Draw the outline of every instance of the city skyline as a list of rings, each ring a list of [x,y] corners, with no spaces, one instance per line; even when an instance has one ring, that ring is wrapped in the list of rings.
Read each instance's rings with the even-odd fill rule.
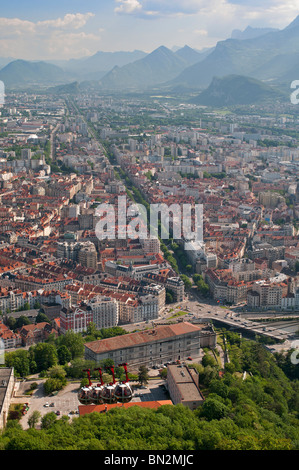
[[[148,53],[162,45],[171,48],[175,46],[182,47],[186,44],[198,50],[215,46],[217,42],[229,38],[234,29],[244,30],[247,26],[256,27],[269,27],[283,29],[298,15],[299,11],[292,1],[265,0],[262,5],[254,0],[215,0],[211,3],[204,0],[190,0],[182,2],[165,0],[120,0],[96,2],[92,0],[84,2],[76,0],[52,1],[50,10],[48,6],[35,0],[31,0],[25,3],[15,0],[2,6],[0,20],[0,38],[1,56],[29,60],[63,60],[90,56],[99,51],[109,52],[138,49]]]

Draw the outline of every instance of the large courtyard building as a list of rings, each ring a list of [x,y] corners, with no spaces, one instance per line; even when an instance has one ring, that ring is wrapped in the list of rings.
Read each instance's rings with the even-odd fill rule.
[[[203,335],[205,339],[205,346],[215,347],[216,341],[216,336],[213,328],[209,325],[200,325],[196,326],[187,322],[182,322],[177,324],[165,325],[157,326],[156,328],[136,332],[117,337],[94,341],[85,344],[85,359],[94,361],[98,363],[103,360],[108,359],[112,359],[115,364],[126,362],[133,368],[145,365],[150,367],[172,361],[185,359],[191,356],[197,357],[200,355],[201,341]],[[207,341],[207,328],[209,331],[209,341]]]

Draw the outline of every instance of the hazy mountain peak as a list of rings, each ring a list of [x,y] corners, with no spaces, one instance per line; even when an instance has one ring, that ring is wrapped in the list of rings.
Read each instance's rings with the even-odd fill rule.
[[[11,62],[1,69],[0,74],[0,79],[8,86],[17,86],[22,84],[43,83],[61,83],[67,80],[66,75],[62,69],[55,65],[47,63],[43,61],[27,61],[22,59],[18,59]]]
[[[163,45],[160,46],[153,51],[152,53],[161,52],[166,53],[170,53],[172,54],[173,52],[165,46]]]
[[[233,74],[222,78],[216,77],[213,78],[208,88],[193,99],[194,103],[210,106],[216,106],[247,105],[271,99],[277,99],[281,97],[280,92],[258,80],[245,76]]]
[[[299,28],[299,15],[284,29],[287,30],[293,28]]]
[[[236,39],[241,40],[257,38],[258,37],[268,33],[271,32],[279,31],[278,29],[272,28],[256,28],[249,26],[247,26],[245,30],[242,31],[238,29],[233,30],[231,36],[232,39]]]
[[[179,85],[193,89],[202,89],[208,86],[214,76],[220,75],[225,76],[232,74],[241,74],[261,80],[270,80],[277,83],[282,79],[285,84],[296,71],[294,68],[294,58],[298,57],[299,51],[299,15],[288,27],[282,30],[272,31],[253,38],[247,38],[246,40],[230,39],[218,42],[215,48],[205,59],[194,64],[188,67],[179,75],[173,80],[172,85],[177,87]],[[247,34],[255,30],[255,28],[247,30]]]

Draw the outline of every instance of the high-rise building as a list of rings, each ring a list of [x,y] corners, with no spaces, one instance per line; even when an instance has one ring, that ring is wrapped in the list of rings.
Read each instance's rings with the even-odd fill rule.
[[[78,260],[79,264],[88,268],[97,269],[97,252],[94,244],[90,242],[88,243],[87,241],[88,245],[82,247],[80,251],[79,250]]]

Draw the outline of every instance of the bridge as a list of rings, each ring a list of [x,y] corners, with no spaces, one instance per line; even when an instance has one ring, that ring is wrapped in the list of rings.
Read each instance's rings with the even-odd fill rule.
[[[203,317],[196,319],[189,320],[193,323],[200,323],[204,321],[213,321],[215,325],[217,323],[222,324],[229,328],[248,333],[250,335],[259,335],[267,337],[274,339],[278,341],[284,341],[291,338],[293,335],[284,332],[279,329],[272,326],[261,326],[255,322],[247,320],[238,319],[224,318],[214,314],[212,314],[207,317]]]

